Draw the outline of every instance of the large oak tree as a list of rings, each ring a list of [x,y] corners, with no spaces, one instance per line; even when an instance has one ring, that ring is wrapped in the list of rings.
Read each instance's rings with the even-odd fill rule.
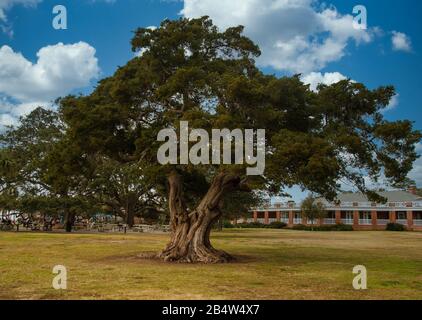
[[[117,70],[114,75],[101,81],[93,93],[87,96],[70,96],[60,100],[61,110],[68,129],[68,139],[77,145],[84,156],[92,154],[101,155],[123,164],[135,163],[154,176],[156,190],[162,190],[166,186],[172,233],[170,243],[158,256],[167,261],[215,263],[232,260],[230,255],[211,246],[210,239],[211,226],[222,216],[223,200],[229,193],[265,190],[276,193],[289,186],[298,185],[330,199],[334,199],[344,178],[374,198],[375,194],[370,192],[365,185],[364,175],[376,180],[382,173],[390,183],[397,183],[405,179],[417,157],[414,145],[422,138],[409,121],[389,122],[383,118],[382,112],[396,92],[393,87],[388,86],[370,90],[362,84],[345,80],[331,86],[319,86],[317,94],[301,82],[299,76],[280,78],[262,73],[254,63],[260,52],[259,47],[242,34],[244,28],[239,26],[220,31],[207,16],[199,19],[166,20],[155,30],[143,28],[137,30],[132,41],[132,47],[139,55]],[[247,177],[245,165],[158,165],[157,152],[160,145],[157,141],[158,132],[165,128],[179,129],[180,121],[189,121],[190,128],[215,129],[266,129],[266,171],[261,177]]]

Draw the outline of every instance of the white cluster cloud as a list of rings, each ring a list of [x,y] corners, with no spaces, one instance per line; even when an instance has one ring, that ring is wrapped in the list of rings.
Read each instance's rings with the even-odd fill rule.
[[[410,37],[404,33],[395,31],[393,31],[392,34],[392,41],[393,49],[397,51],[401,51],[410,52],[412,51],[412,46]]]
[[[324,73],[318,72],[312,72],[308,74],[301,77],[302,82],[306,84],[309,84],[312,91],[317,91],[317,88],[319,84],[331,85],[339,82],[342,80],[344,80],[348,78],[342,74],[338,72],[331,72],[333,73],[328,72],[323,74]]]
[[[83,41],[75,44],[65,45],[61,43],[41,48],[37,54],[37,61],[33,63],[25,58],[21,53],[16,52],[8,46],[0,46],[0,96],[4,98],[0,100],[1,124],[13,124],[19,116],[26,114],[38,106],[49,106],[52,100],[70,93],[76,89],[86,87],[92,79],[98,77],[100,70],[98,64],[98,60],[95,55],[96,51],[93,47]],[[10,103],[11,99],[15,103]]]
[[[23,102],[38,101],[47,101],[67,93],[73,89],[87,86],[92,78],[98,77],[99,72],[98,61],[95,56],[96,50],[85,42],[80,42],[75,44],[67,45],[60,43],[56,45],[47,46],[38,51],[37,55],[38,59],[36,63],[29,62],[21,53],[14,52],[9,46],[2,46],[0,49],[0,93]]]
[[[307,73],[320,70],[329,63],[341,59],[346,53],[346,48],[351,40],[357,44],[370,42],[373,38],[373,30],[358,30],[353,27],[353,16],[349,14],[342,15],[334,7],[317,7],[317,3],[313,0],[233,0],[229,1],[223,0],[184,0],[184,7],[181,13],[186,17],[194,18],[206,15],[210,16],[217,25],[222,29],[235,25],[244,25],[246,34],[258,44],[262,50],[262,55],[258,61],[261,66],[297,73]]]

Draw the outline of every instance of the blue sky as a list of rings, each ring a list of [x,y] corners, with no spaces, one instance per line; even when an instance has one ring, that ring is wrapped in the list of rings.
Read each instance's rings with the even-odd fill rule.
[[[132,31],[139,27],[157,26],[165,18],[175,19],[181,16],[194,17],[208,14],[222,28],[235,24],[245,24],[247,35],[260,44],[264,56],[258,62],[264,71],[281,75],[301,73],[308,82],[331,81],[345,77],[361,82],[372,88],[381,85],[396,85],[398,95],[385,115],[388,120],[409,119],[415,121],[415,127],[422,130],[422,114],[420,94],[420,79],[422,72],[421,46],[422,2],[413,0],[362,0],[358,1],[342,0],[322,1],[302,0],[254,0],[250,1],[204,0],[167,1],[153,0],[140,1],[134,0],[0,0],[0,125],[16,124],[17,117],[30,111],[34,104],[47,105],[55,96],[81,92],[88,94],[98,79],[112,74],[119,65],[123,65],[134,56],[129,47]],[[352,29],[350,21],[354,5],[365,5],[368,13],[368,29],[361,31]],[[59,3],[67,8],[68,30],[55,30],[52,26],[52,8]],[[422,187],[422,162],[418,161],[411,175]],[[300,192],[294,191],[295,196],[300,198]]]

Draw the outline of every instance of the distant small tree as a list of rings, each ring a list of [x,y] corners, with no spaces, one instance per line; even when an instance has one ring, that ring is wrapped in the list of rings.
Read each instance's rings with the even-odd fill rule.
[[[310,195],[303,201],[301,206],[302,214],[306,219],[311,221],[311,228],[313,232],[313,228],[314,222],[315,220],[325,218],[327,215],[326,209],[325,205],[314,196]]]

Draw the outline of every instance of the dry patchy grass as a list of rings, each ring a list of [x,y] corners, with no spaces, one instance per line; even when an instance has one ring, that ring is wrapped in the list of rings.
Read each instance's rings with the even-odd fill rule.
[[[78,234],[0,233],[0,299],[422,299],[422,233],[354,232],[308,232],[285,230],[230,230],[213,233],[213,246],[228,251],[237,257],[236,263],[220,265],[203,265],[169,264],[153,260],[140,259],[136,256],[143,252],[157,251],[166,244],[169,235],[153,234]],[[68,268],[68,291],[57,291],[52,288],[52,267],[59,264]],[[352,289],[353,267],[360,263],[368,268],[368,291],[356,291]]]

